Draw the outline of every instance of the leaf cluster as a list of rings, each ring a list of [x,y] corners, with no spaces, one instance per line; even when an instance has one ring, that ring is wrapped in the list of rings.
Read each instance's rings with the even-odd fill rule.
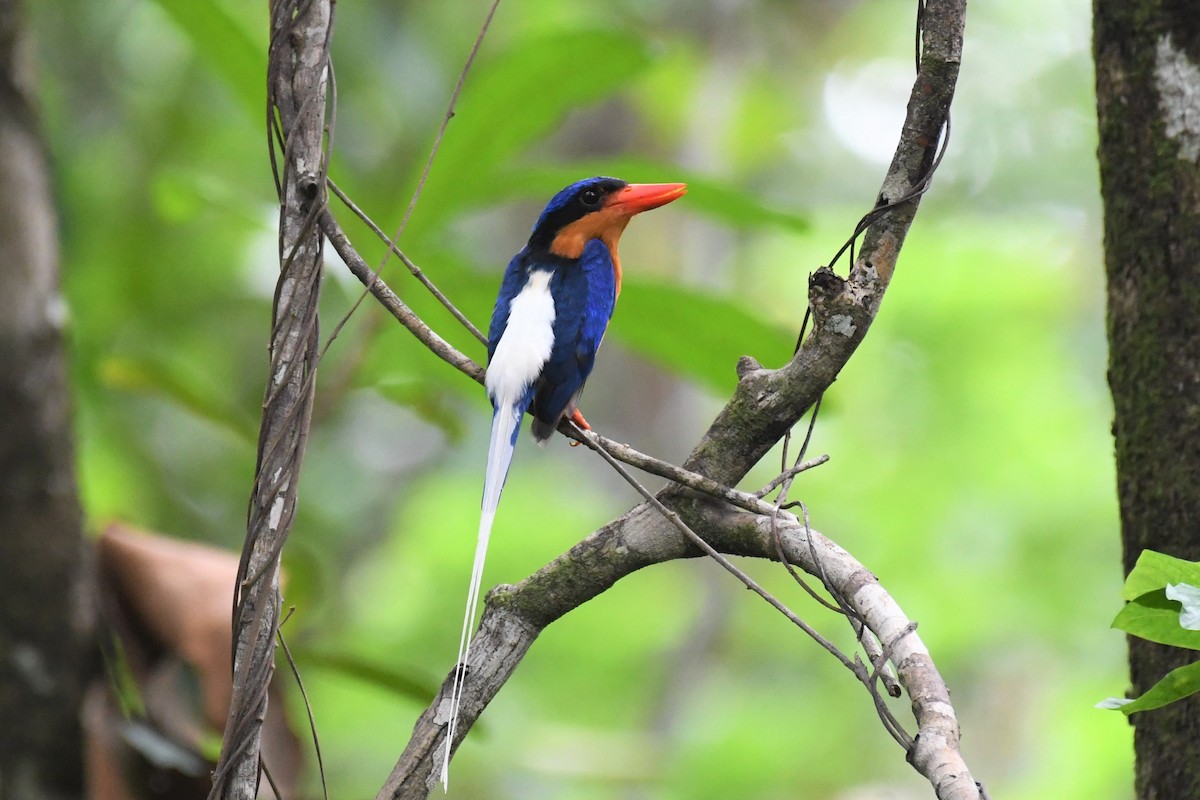
[[[1126,580],[1122,595],[1128,601],[1113,621],[1113,627],[1152,642],[1192,650],[1200,650],[1200,629],[1185,626],[1189,611],[1195,614],[1195,602],[1188,597],[1187,588],[1195,592],[1200,585],[1200,562],[1188,561],[1147,549],[1141,555]],[[1124,701],[1116,700],[1103,702],[1104,707],[1118,708],[1127,715],[1160,707],[1200,692],[1200,659],[1190,664],[1174,669],[1139,697]]]

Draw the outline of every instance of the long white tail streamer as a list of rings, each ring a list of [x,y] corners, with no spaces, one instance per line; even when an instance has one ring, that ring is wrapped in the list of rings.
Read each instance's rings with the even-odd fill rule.
[[[495,410],[486,468],[481,516],[474,560],[452,690],[449,722],[441,777],[444,788],[448,790],[448,774],[452,748],[458,721],[463,686],[468,668],[476,608],[478,603],[488,545],[496,510],[514,451],[514,435],[523,413],[512,405]]]

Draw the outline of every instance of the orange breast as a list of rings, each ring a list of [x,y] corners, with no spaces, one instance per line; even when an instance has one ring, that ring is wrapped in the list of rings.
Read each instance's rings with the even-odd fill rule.
[[[564,227],[557,235],[550,245],[550,252],[561,257],[573,259],[579,258],[588,242],[594,239],[602,240],[610,252],[614,270],[616,293],[620,293],[622,274],[618,249],[619,239],[630,219],[629,215],[616,208],[602,208]]]

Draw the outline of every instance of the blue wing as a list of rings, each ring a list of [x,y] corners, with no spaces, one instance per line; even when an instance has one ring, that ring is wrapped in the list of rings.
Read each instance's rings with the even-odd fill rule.
[[[605,244],[599,240],[592,240],[585,247],[578,261],[557,271],[550,287],[555,300],[554,342],[550,357],[537,384],[533,405],[534,422],[533,431],[535,438],[542,440],[550,436],[564,412],[569,412],[593,367],[595,358],[613,312],[616,296],[615,273],[611,256]]]

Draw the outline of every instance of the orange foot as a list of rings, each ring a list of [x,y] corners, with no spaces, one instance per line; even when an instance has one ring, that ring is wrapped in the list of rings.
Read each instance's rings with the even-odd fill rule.
[[[575,409],[569,418],[576,426],[584,430],[591,430],[590,426],[584,418],[579,410]],[[581,441],[571,441],[570,446],[575,447],[580,445]]]

